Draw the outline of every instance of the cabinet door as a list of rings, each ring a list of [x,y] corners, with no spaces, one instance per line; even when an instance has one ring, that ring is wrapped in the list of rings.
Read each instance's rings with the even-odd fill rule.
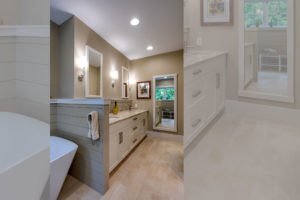
[[[111,133],[110,132],[109,143],[109,150],[110,166],[110,171],[117,165],[120,159],[119,154],[119,136],[118,131],[116,131]]]
[[[128,128],[121,129],[123,130],[119,132],[121,139],[122,140],[120,145],[120,149],[119,151],[121,159],[124,159],[128,154],[130,150],[131,142],[131,135],[130,128],[126,127]]]
[[[128,152],[127,145],[128,147],[127,143],[126,134],[126,129],[121,129],[118,133],[119,140],[118,147],[118,154],[119,154],[118,156],[120,160],[118,161],[121,161],[125,156],[126,158],[126,156]]]

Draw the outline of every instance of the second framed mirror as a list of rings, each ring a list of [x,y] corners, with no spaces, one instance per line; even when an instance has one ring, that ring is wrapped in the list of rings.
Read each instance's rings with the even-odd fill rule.
[[[168,75],[164,75],[154,76],[153,79],[153,129],[173,132],[177,132],[177,74],[172,74]]]

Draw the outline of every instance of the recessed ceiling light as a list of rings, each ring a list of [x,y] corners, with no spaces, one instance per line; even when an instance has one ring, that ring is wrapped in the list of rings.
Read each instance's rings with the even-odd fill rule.
[[[153,46],[149,45],[147,48],[148,52],[149,51],[153,50]]]
[[[137,26],[139,23],[139,19],[137,18],[133,18],[132,20],[131,18],[130,24],[133,26]]]

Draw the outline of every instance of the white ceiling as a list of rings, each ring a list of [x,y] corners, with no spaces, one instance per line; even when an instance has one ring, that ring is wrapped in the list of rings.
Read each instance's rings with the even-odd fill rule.
[[[183,48],[183,0],[51,0],[51,20],[60,25],[73,15],[75,15],[107,41],[131,60],[168,52],[178,50]],[[130,25],[130,20],[134,17],[139,18],[140,22],[139,26],[134,27]],[[151,45],[155,48],[151,51],[146,51],[147,45]]]

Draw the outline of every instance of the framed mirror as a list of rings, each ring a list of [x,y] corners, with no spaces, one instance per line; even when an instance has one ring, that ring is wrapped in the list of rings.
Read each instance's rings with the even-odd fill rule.
[[[171,74],[169,75],[162,75],[153,77],[153,129],[173,132],[177,132],[177,74]]]
[[[129,72],[128,68],[126,68],[122,66],[122,98],[129,98]]]
[[[239,12],[240,24],[239,32],[240,36],[239,43],[239,96],[283,102],[294,103],[294,0],[241,0]]]
[[[102,97],[103,95],[103,68],[103,56],[101,53],[94,49],[88,46],[86,46],[87,67],[86,70],[85,89],[85,93],[86,97]]]

